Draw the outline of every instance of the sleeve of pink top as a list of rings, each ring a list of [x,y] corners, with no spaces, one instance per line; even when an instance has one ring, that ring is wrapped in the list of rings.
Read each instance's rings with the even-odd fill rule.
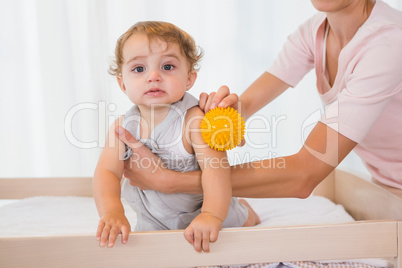
[[[340,92],[336,101],[326,107],[325,115],[321,121],[339,132],[350,139],[358,143],[363,139],[382,112],[393,96],[402,90],[402,36],[400,28],[392,27],[384,30],[370,41],[362,42],[362,47],[353,59],[354,68],[346,78],[346,86]]]
[[[298,28],[293,34],[289,36],[277,58],[276,58],[274,62],[267,70],[267,71],[285,82],[292,87],[296,86],[297,84],[304,76],[308,72],[314,67],[313,41],[312,26],[313,17],[307,21]]]

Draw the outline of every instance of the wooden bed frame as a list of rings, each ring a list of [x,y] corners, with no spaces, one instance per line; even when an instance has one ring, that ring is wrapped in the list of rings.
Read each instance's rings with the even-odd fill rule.
[[[395,261],[394,267],[402,268],[402,191],[382,186],[362,176],[339,170],[335,170],[325,181],[318,186],[314,194],[324,196],[343,206],[358,221],[351,223],[315,226],[247,228],[228,229],[221,231],[218,241],[211,246],[211,253],[198,253],[185,241],[182,231],[163,231],[131,233],[128,245],[122,245],[119,238],[114,248],[100,248],[93,233],[80,235],[29,237],[0,237],[0,267],[177,267],[241,264],[269,262],[335,260],[370,258],[384,258]],[[17,199],[41,195],[64,196],[68,195],[85,196],[92,196],[91,178],[68,178],[14,179],[0,179],[0,199]]]

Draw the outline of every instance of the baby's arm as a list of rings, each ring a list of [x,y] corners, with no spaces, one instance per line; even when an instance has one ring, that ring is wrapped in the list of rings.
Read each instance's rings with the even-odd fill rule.
[[[195,218],[187,228],[184,233],[186,238],[194,247],[197,252],[209,252],[209,243],[217,240],[219,232],[226,217],[229,209],[232,194],[230,166],[227,157],[226,152],[219,152],[212,149],[204,142],[200,131],[200,124],[204,114],[199,107],[194,107],[188,111],[187,119],[188,118],[189,134],[184,136],[189,138],[202,170],[202,184],[204,199],[200,215]]]
[[[130,225],[124,213],[124,209],[121,200],[121,190],[120,181],[122,177],[124,165],[122,158],[125,151],[125,144],[115,137],[114,129],[117,125],[121,125],[123,118],[123,116],[114,122],[110,128],[107,137],[105,146],[102,151],[96,167],[93,179],[93,192],[95,201],[100,218],[99,224],[97,230],[96,236],[97,240],[100,240],[100,246],[105,246],[108,239],[109,241],[108,246],[112,248],[119,233],[122,234],[122,243],[126,243],[131,229]]]

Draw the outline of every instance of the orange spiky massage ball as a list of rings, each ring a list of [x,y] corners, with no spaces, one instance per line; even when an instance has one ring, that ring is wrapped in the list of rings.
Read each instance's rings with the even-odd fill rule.
[[[234,109],[230,107],[226,108],[222,108],[216,107],[208,112],[204,117],[200,125],[202,136],[205,142],[212,148],[219,151],[224,151],[232,149],[238,145],[242,140],[244,136],[245,132],[245,124],[240,114]]]

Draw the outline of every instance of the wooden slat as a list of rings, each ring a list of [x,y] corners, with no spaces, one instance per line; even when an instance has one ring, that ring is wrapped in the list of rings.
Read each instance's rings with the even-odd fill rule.
[[[334,202],[335,196],[335,171],[334,171],[329,174],[326,179],[325,179],[314,189],[313,194],[314,195],[318,196],[322,196]]]
[[[395,188],[387,186],[381,183],[373,178],[372,180],[372,184],[373,183],[377,185],[386,190],[392,194],[402,199],[402,190],[400,189]]]
[[[279,228],[264,228],[228,229],[221,232],[218,240],[211,248],[211,254],[198,253],[185,241],[182,231],[167,231],[134,233],[130,234],[129,244],[124,245],[117,243],[114,248],[100,248],[93,235],[56,237],[0,238],[0,267],[131,267],[181,267],[201,265],[217,265],[251,263],[289,261],[316,260],[325,260],[378,257],[383,258],[395,258],[397,254],[397,221],[370,221],[365,222],[334,225]]]
[[[125,245],[118,244],[112,249],[98,247],[93,235],[81,235],[42,237],[0,238],[0,267],[182,267],[198,265],[213,265],[306,260],[325,260],[357,258],[395,258],[397,267],[402,267],[402,223],[390,220],[382,222],[360,222],[337,225],[293,227],[286,228],[240,229],[229,229],[221,232],[218,242],[212,245],[212,252],[208,254],[197,254],[185,240],[181,231],[135,233],[131,234],[129,244]],[[378,186],[349,173],[337,170],[320,185],[315,192],[345,206],[346,210],[358,220],[367,219],[402,219],[402,209],[400,191]],[[22,198],[40,195],[67,196],[65,195],[92,196],[91,178],[47,178],[41,179],[0,179],[0,198],[7,199]]]
[[[370,220],[389,219],[402,220],[402,198],[382,187],[367,180],[365,180],[351,173],[339,170],[336,170],[335,178],[335,203],[342,204],[355,220]],[[402,192],[401,190],[394,189],[395,193],[397,191]]]
[[[72,178],[2,178],[0,180],[0,199],[18,199],[36,196],[92,196],[92,179],[88,177],[74,177]]]

